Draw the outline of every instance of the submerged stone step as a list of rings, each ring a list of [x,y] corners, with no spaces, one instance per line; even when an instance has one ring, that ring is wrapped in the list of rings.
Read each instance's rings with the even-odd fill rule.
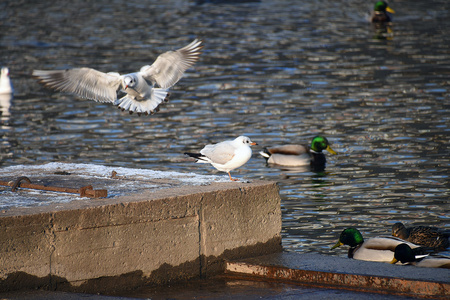
[[[392,265],[385,263],[362,261],[340,257],[307,253],[282,252],[258,257],[226,262],[226,274],[233,277],[260,280],[273,280],[281,282],[302,284],[325,287],[346,289],[374,293],[382,293],[424,297],[447,298],[450,294],[450,269],[422,268],[404,265]]]

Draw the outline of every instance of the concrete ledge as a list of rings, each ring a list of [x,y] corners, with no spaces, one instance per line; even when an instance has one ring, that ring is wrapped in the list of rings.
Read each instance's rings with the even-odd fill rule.
[[[43,288],[66,291],[96,293],[120,291],[151,283],[157,284],[194,277],[205,277],[223,271],[224,267],[223,260],[249,257],[281,251],[281,215],[278,188],[275,183],[258,181],[250,183],[214,183],[198,186],[179,186],[148,190],[123,196],[101,199],[79,199],[75,201],[28,208],[12,208],[1,212],[0,217],[0,292],[31,288]]]
[[[364,292],[404,295],[418,297],[447,299],[450,294],[450,269],[421,268],[410,266],[400,266],[374,262],[361,261],[338,257],[313,254],[285,253],[287,252],[236,261],[227,261],[226,266],[226,274],[234,278],[264,280],[273,280],[281,282],[302,284],[332,288],[338,288]]]

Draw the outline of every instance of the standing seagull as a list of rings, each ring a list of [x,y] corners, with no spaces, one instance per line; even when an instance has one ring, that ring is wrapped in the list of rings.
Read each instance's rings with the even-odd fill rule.
[[[0,120],[3,122],[7,122],[9,119],[11,114],[10,113],[11,102],[13,95],[14,90],[9,77],[9,69],[6,67],[2,67],[0,73]]]
[[[251,145],[257,145],[257,143],[253,142],[247,136],[240,136],[231,141],[225,141],[215,144],[206,145],[199,153],[184,153],[187,155],[197,159],[196,163],[209,163],[220,171],[227,172],[231,181],[235,181],[239,180],[231,177],[230,171],[235,169],[245,164],[250,159],[252,154]]]
[[[13,89],[9,76],[9,69],[6,67],[2,67],[0,73],[0,94],[11,94],[13,93]]]
[[[49,71],[39,70],[33,70],[33,76],[37,77],[42,83],[51,88],[64,92],[73,93],[81,97],[101,102],[110,102],[117,106],[123,110],[129,110],[130,114],[134,112],[148,114],[152,114],[158,111],[159,105],[167,99],[169,88],[176,84],[181,78],[186,70],[195,64],[198,60],[201,53],[202,45],[202,41],[196,39],[188,45],[178,50],[165,52],[158,57],[153,64],[144,66],[137,72],[124,75],[114,72],[105,73],[89,68],[78,68],[62,70],[53,70]],[[119,98],[119,95],[124,97]]]

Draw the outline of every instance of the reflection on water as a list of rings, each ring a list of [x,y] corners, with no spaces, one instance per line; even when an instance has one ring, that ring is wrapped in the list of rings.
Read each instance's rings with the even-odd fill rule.
[[[2,93],[4,94],[0,94],[0,119],[2,123],[2,125],[4,124],[8,124],[10,116],[11,116],[10,110],[12,98],[13,98],[12,94],[8,93]]]
[[[245,134],[260,145],[247,165],[235,171],[235,175],[250,179],[274,180],[279,182],[282,199],[284,246],[287,250],[345,255],[346,249],[329,250],[344,227],[355,226],[367,237],[390,232],[392,224],[400,220],[408,225],[431,225],[450,228],[448,196],[450,108],[449,2],[442,0],[420,3],[399,1],[391,4],[396,11],[392,39],[375,39],[372,26],[364,22],[364,15],[373,5],[353,0],[344,3],[348,10],[341,8],[342,3],[330,0],[305,2],[291,1],[265,1],[242,3],[205,3],[198,5],[192,1],[96,1],[88,4],[76,0],[49,7],[45,4],[5,1],[0,4],[0,60],[0,64],[9,66],[16,93],[7,116],[2,114],[0,130],[0,166],[60,161],[186,172],[194,169],[201,174],[217,173],[211,166],[195,165],[182,153],[200,149],[205,143],[214,143]],[[196,37],[204,39],[205,49],[200,61],[173,89],[170,101],[155,116],[141,117],[122,112],[109,105],[81,99],[43,89],[30,75],[32,70],[87,66],[103,71],[132,72],[153,61],[159,53],[182,46]],[[290,170],[267,166],[258,153],[264,146],[288,143],[306,143],[319,133],[328,138],[338,155],[327,155],[327,169],[319,175],[307,169]]]

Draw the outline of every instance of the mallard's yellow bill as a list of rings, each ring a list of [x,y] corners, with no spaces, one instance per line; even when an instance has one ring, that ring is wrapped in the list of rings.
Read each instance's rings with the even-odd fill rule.
[[[338,153],[336,152],[328,145],[326,149],[328,152],[334,155],[335,155]]]
[[[386,11],[390,13],[395,13],[395,12],[392,8],[388,7],[387,6]]]
[[[343,245],[344,244],[340,241],[339,241],[330,249],[334,249],[338,247]]]
[[[389,263],[394,264],[395,264],[399,261],[395,258],[393,258],[393,260]]]

